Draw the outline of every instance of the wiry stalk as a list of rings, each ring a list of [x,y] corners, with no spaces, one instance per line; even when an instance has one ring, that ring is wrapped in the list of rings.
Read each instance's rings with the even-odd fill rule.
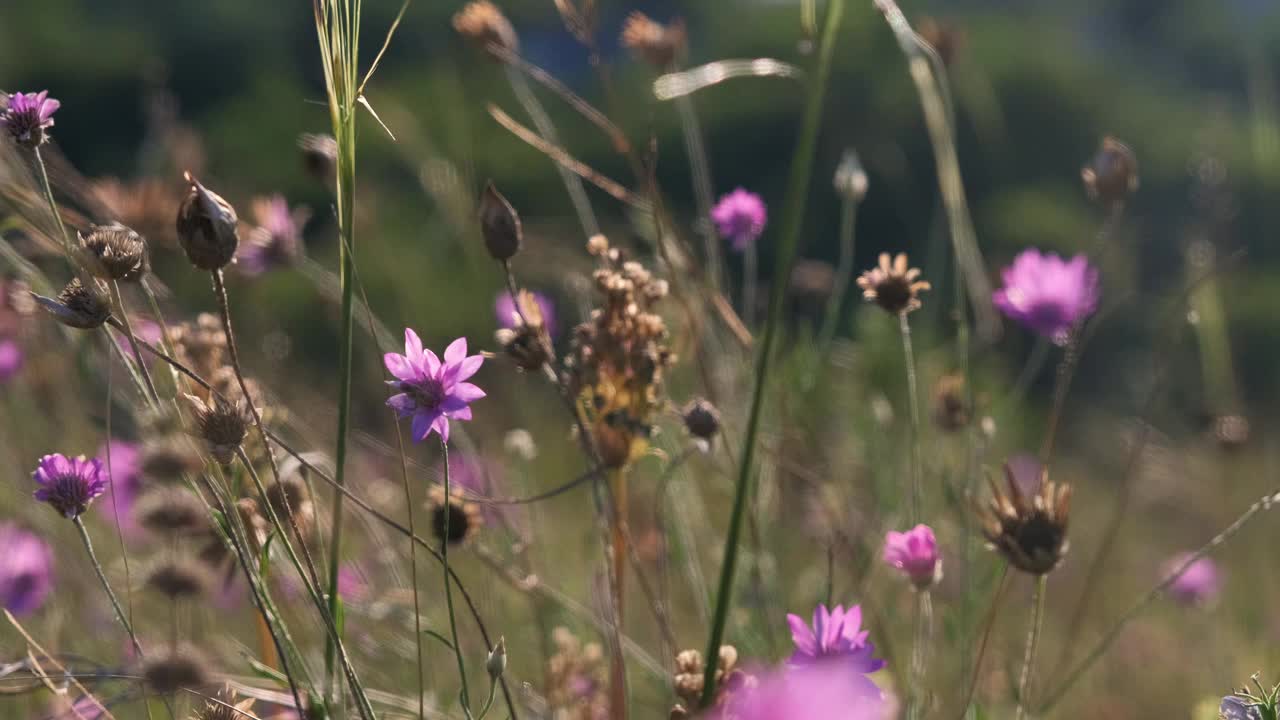
[[[713,292],[719,292],[722,286],[723,260],[720,248],[720,242],[710,217],[713,201],[714,187],[700,124],[691,97],[685,94],[674,101],[681,120],[682,133],[691,172],[698,216],[694,229],[703,237],[707,280]]]
[[[833,288],[825,310],[823,322],[818,339],[818,352],[820,361],[824,360],[834,336],[840,314],[852,276],[855,251],[857,200],[847,197],[842,200],[841,217],[839,232],[839,254]]]
[[[444,517],[440,550],[441,563],[444,575],[445,596],[452,644],[457,665],[461,685],[460,702],[465,715],[471,719],[470,700],[465,664],[460,645],[454,608],[448,547],[450,543],[450,517],[452,513],[448,505],[452,502],[451,487],[451,477],[448,458],[447,442],[441,436],[441,447],[443,462],[445,505],[443,512]]]
[[[1026,709],[1029,704],[1029,699],[1028,695],[1031,689],[1034,661],[1039,642],[1042,627],[1046,596],[1047,574],[1037,576],[1034,594],[1032,614],[1029,623],[1022,668],[1019,681],[1018,692],[1018,702],[1016,712],[1016,720],[1022,720],[1026,715]]]
[[[425,719],[425,690],[423,673],[424,669],[421,617],[421,610],[417,572],[416,547],[411,541],[409,551],[411,566],[410,578],[413,588],[415,641],[417,678],[418,710],[420,720]],[[410,535],[414,534],[414,502],[410,484],[402,433],[397,422],[396,427],[397,445],[399,452],[409,531]]]
[[[749,416],[731,514],[708,647],[704,656],[707,660],[701,704],[705,709],[715,699],[717,663],[713,660],[718,657],[731,604],[742,523],[744,519],[752,477],[755,472],[755,452],[768,382],[771,356],[783,313],[786,283],[779,281],[772,284],[770,308],[761,344]],[[830,0],[816,71],[809,89],[799,140],[793,158],[782,222],[783,234],[778,248],[775,266],[777,278],[789,278],[796,255],[810,180],[825,90],[830,75],[835,39],[844,9],[844,0]]]
[[[109,600],[118,620],[126,632],[136,653],[140,658],[144,656],[144,652],[131,623],[123,609],[109,582],[93,548],[91,540],[80,516],[76,516],[72,520],[78,531],[94,570]]]
[[[913,526],[921,521],[922,505],[922,466],[920,446],[920,433],[919,396],[915,363],[910,327],[906,312],[900,312],[898,318],[903,348],[908,390],[909,414],[911,435],[910,439],[911,465],[911,494],[910,521]]]
[[[911,679],[907,689],[909,700],[907,716],[908,720],[915,720],[920,717],[925,708],[927,697],[925,682],[932,632],[933,615],[931,593],[926,589],[917,593],[913,638],[913,645],[910,669]]]

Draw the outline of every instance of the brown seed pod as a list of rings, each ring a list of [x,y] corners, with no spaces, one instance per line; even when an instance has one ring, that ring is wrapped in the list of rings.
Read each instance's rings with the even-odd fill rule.
[[[232,262],[239,244],[237,215],[233,207],[220,196],[201,185],[189,172],[183,175],[190,187],[186,197],[179,209],[176,225],[178,239],[189,260],[196,268],[209,271],[219,270]]]
[[[523,238],[521,221],[515,209],[497,190],[493,183],[488,182],[479,203],[479,216],[482,235],[489,254],[497,261],[505,261],[515,256],[521,248]]]

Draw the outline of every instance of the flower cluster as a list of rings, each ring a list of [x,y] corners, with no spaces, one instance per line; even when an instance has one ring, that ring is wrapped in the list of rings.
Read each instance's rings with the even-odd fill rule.
[[[601,306],[591,312],[590,319],[575,328],[569,356],[565,362],[567,384],[587,411],[588,426],[596,449],[605,465],[612,468],[625,466],[646,451],[655,413],[662,407],[664,373],[675,361],[674,355],[666,344],[668,332],[664,320],[653,309],[668,293],[667,282],[656,278],[638,262],[627,260],[621,250],[610,247],[605,237],[597,235],[590,240],[588,249],[599,259],[601,266],[594,274],[596,288],[604,299]]]

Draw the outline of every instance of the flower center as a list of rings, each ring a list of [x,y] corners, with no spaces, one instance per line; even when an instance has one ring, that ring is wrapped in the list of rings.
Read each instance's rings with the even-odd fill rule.
[[[408,386],[405,389],[413,398],[419,407],[430,410],[438,408],[445,398],[445,392],[443,386],[438,380],[427,379]]]

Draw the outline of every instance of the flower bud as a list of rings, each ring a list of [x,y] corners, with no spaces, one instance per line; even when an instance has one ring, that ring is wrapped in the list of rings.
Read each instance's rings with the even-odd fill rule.
[[[855,202],[861,202],[867,192],[869,183],[867,176],[856,151],[851,148],[845,150],[837,167],[833,182],[836,193],[843,199]]]
[[[237,227],[238,219],[234,208],[220,196],[204,187],[189,173],[185,173],[184,177],[191,187],[180,207],[176,224],[178,239],[190,262],[199,269],[213,271],[223,268],[233,260],[239,244]]]
[[[522,242],[522,227],[518,214],[511,204],[498,192],[491,181],[486,186],[480,201],[479,214],[482,233],[489,254],[497,261],[507,261],[519,252]]]
[[[1089,197],[1096,200],[1109,207],[1116,207],[1122,205],[1130,194],[1136,191],[1139,185],[1138,168],[1136,156],[1128,146],[1113,137],[1105,137],[1101,147],[1089,165],[1082,169],[1081,176]]]
[[[488,655],[485,666],[491,680],[497,681],[504,674],[507,664],[507,654],[504,637],[500,637],[496,645]]]

